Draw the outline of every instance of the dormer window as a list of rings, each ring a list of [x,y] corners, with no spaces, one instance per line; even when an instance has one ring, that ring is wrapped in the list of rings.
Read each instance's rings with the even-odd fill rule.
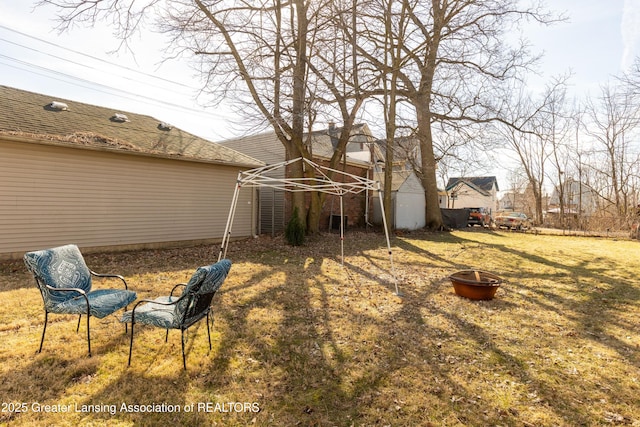
[[[164,131],[170,131],[172,128],[173,127],[169,124],[165,122],[160,122],[158,125],[158,129]]]

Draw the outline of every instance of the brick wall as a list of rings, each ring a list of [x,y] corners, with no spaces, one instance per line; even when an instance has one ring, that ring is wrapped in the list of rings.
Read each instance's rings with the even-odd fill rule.
[[[358,194],[345,194],[343,197],[343,203],[344,215],[347,219],[346,228],[352,228],[365,227],[366,197],[367,199],[366,191]],[[332,225],[334,229],[339,229],[339,222],[337,222],[340,212],[340,197],[329,194],[326,194],[319,225],[320,230],[328,230],[331,215],[335,215]],[[367,177],[368,168],[364,167],[340,164],[336,169],[352,175],[363,177]],[[286,193],[285,223],[288,222],[292,212],[291,205],[291,193]],[[338,174],[332,178],[338,181],[350,182],[351,178]],[[322,166],[329,167],[328,162],[314,159],[316,163]],[[307,200],[308,207],[310,198],[308,195]],[[369,199],[373,196],[370,191]],[[371,214],[371,200],[369,200]]]

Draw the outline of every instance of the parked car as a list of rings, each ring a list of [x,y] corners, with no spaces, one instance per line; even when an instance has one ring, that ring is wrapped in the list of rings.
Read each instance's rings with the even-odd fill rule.
[[[467,223],[469,226],[478,225],[483,227],[487,226],[487,227],[491,225],[492,221],[491,215],[487,209],[483,207],[477,208],[465,208],[469,210],[469,215]]]
[[[519,230],[528,229],[532,227],[532,223],[525,213],[518,212],[505,212],[497,215],[494,219],[495,225],[499,228],[503,228],[515,229]]]

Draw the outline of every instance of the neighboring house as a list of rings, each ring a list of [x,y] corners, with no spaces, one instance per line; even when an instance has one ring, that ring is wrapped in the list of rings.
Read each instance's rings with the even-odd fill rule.
[[[127,249],[220,241],[224,231],[238,172],[263,165],[258,160],[193,135],[150,117],[0,86],[0,258],[20,257],[27,251],[71,243],[81,246],[83,251]],[[249,236],[255,233],[255,218],[252,193],[245,192],[235,217],[234,237]],[[212,250],[211,259],[215,260],[216,255]]]
[[[448,196],[448,208],[466,208],[483,207],[489,210],[492,215],[498,210],[498,201],[497,194],[499,190],[497,180],[493,175],[488,177],[472,177],[450,178],[445,189]]]
[[[507,192],[502,195],[498,202],[498,210],[520,212],[524,213],[531,217],[535,217],[535,199],[528,187],[524,192]],[[547,206],[546,205],[543,199],[543,206]]]
[[[563,210],[566,215],[581,215],[588,216],[594,213],[596,209],[596,201],[597,195],[588,185],[570,178],[562,183],[563,203]],[[547,214],[560,215],[560,189],[555,187],[549,200]]]
[[[525,190],[512,189],[514,190],[503,192],[503,193],[499,201],[499,210],[521,212],[540,223],[542,223],[542,219],[536,218],[536,201],[532,186],[528,183],[524,189]],[[549,207],[549,195],[545,193],[542,197],[541,206],[545,207]]]
[[[524,207],[525,194],[518,192],[510,191],[508,192],[504,192],[498,202],[498,210],[505,211],[513,211],[524,212],[523,205]]]
[[[395,139],[392,149],[393,151],[393,170],[421,170],[420,149],[419,141],[414,137],[401,137]],[[387,142],[384,138],[376,141],[376,144],[379,148],[383,157],[381,157],[383,160],[387,149]]]
[[[270,188],[259,188],[259,233],[276,234],[282,233],[291,215],[290,208],[290,194],[282,190]],[[371,178],[371,150],[375,149],[372,143],[374,140],[366,123],[354,126],[351,138],[346,150],[346,155],[335,169],[354,175]],[[260,160],[269,165],[280,163],[286,160],[285,148],[273,131],[219,142],[223,145]],[[330,124],[329,128],[305,135],[313,161],[326,167],[334,152],[341,129]],[[364,226],[368,219],[371,194],[362,194],[356,195],[348,194],[343,197],[344,214],[348,226]],[[338,197],[328,195],[325,200],[323,211],[320,220],[320,229],[339,228],[340,202]],[[268,175],[273,178],[285,178],[286,168],[279,168]]]
[[[424,189],[417,175],[412,171],[404,170],[406,171],[394,171],[392,176],[391,201],[391,214],[392,228],[397,229],[415,230],[422,228],[426,225],[425,214],[426,206]],[[381,224],[382,220],[379,198],[376,197],[374,202],[373,219],[374,223]],[[374,179],[380,180],[382,187],[384,180],[384,172],[377,172]]]

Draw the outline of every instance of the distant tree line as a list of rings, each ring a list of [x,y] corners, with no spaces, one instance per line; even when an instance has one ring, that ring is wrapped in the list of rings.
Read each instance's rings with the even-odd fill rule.
[[[560,226],[574,226],[607,229],[626,229],[638,221],[640,198],[640,83],[640,63],[636,62],[632,69],[600,85],[599,93],[582,99],[567,97],[570,74],[554,79],[542,94],[535,95],[521,91],[517,103],[518,108],[528,108],[530,119],[523,126],[527,132],[515,132],[510,128],[502,126],[496,128],[509,149],[518,159],[517,172],[512,173],[510,187],[524,192],[525,188],[535,207],[531,213],[538,223],[542,223],[545,198],[550,187],[556,193],[559,212]],[[583,190],[575,190],[571,184],[576,182],[593,197],[594,211],[584,212],[582,198]],[[565,194],[570,191],[577,194]]]

